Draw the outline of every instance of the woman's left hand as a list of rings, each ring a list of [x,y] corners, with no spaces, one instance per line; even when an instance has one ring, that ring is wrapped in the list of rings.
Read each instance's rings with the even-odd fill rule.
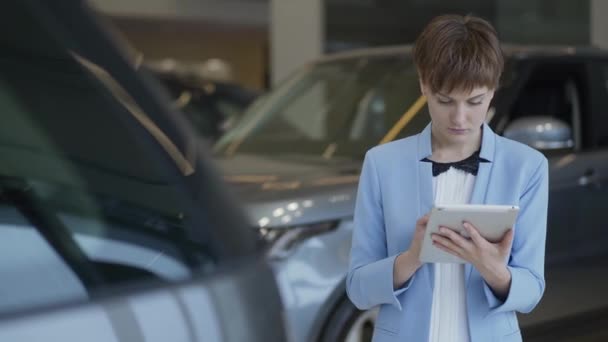
[[[463,225],[470,238],[466,238],[450,228],[444,227],[440,227],[440,233],[432,235],[433,243],[437,247],[470,263],[476,268],[484,279],[496,294],[500,297],[506,296],[510,287],[511,275],[506,265],[510,252],[513,236],[513,229],[509,229],[504,235],[501,240],[495,243],[490,242],[485,239],[474,226],[466,222]]]

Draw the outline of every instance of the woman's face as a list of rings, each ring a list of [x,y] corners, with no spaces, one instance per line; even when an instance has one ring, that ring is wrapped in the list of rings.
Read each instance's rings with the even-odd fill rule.
[[[438,137],[444,142],[458,144],[467,143],[474,139],[478,139],[481,127],[485,120],[490,102],[494,95],[494,90],[486,87],[477,87],[468,92],[457,89],[451,92],[440,92],[432,93],[429,88],[421,84],[422,92],[427,98],[428,106],[433,125],[433,134]]]

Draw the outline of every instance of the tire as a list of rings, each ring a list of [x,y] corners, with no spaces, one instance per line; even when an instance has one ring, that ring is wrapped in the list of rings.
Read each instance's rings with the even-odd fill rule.
[[[362,311],[358,309],[345,297],[340,303],[333,312],[328,321],[323,332],[320,342],[371,342],[374,326],[378,311],[378,309],[374,309]]]

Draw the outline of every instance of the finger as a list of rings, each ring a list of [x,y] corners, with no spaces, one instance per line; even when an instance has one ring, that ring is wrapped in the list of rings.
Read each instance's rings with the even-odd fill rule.
[[[442,250],[450,254],[461,258],[463,257],[459,251],[451,249],[452,248],[447,247],[439,242],[437,241],[436,243],[434,240],[433,245]]]
[[[416,225],[416,230],[425,230],[429,219],[428,214],[424,216],[417,220]]]
[[[509,248],[512,242],[514,235],[513,229],[511,228],[504,234],[502,239],[499,244],[500,244],[501,248],[505,249]]]
[[[419,219],[417,222],[417,225],[425,225],[427,224],[430,217],[430,214],[426,213],[428,214],[426,214],[420,218]]]
[[[447,236],[450,240],[461,248],[463,249],[467,249],[470,245],[470,241],[455,231],[449,228],[445,227],[440,227],[439,231],[440,231],[441,235]]]
[[[485,243],[487,243],[487,241],[479,232],[477,228],[468,222],[463,222],[463,225],[465,229],[471,238],[471,239],[475,245],[480,246],[481,246]]]
[[[450,238],[443,236],[439,234],[434,234],[433,233],[432,238],[434,244],[438,244],[448,249],[453,251],[456,255],[460,256],[463,252],[463,249],[459,246],[454,243]]]

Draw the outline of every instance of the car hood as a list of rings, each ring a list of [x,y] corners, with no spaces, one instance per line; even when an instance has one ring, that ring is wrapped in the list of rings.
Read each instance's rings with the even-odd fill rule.
[[[362,161],[356,160],[330,162],[321,160],[305,161],[297,159],[282,159],[253,155],[238,155],[229,159],[216,159],[225,179],[241,201],[245,202],[252,225],[267,227],[287,227],[353,216],[355,198],[361,165]]]

